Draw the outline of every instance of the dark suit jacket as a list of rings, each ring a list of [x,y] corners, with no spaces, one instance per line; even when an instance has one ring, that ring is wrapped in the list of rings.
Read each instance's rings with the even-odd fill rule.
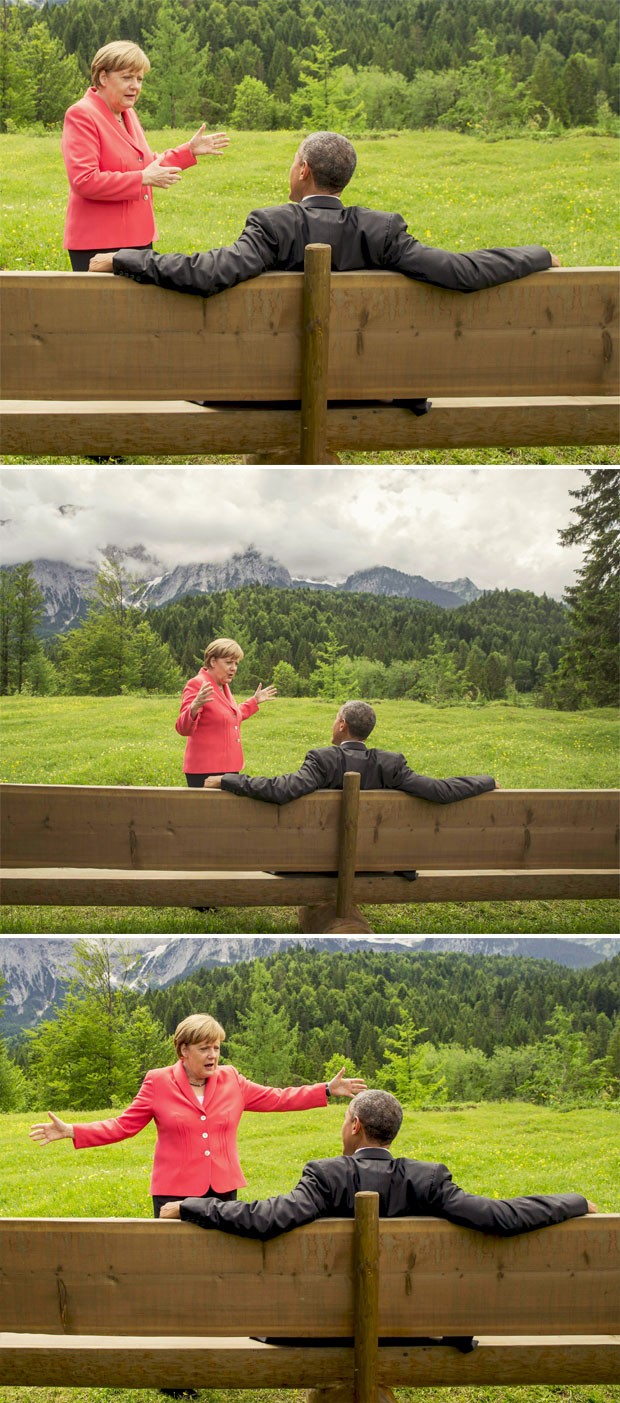
[[[224,1202],[217,1199],[187,1198],[181,1202],[180,1216],[184,1220],[233,1234],[265,1240],[317,1219],[354,1217],[355,1194],[359,1191],[378,1191],[380,1216],[390,1218],[406,1216],[436,1216],[459,1225],[502,1236],[510,1236],[544,1227],[587,1213],[587,1200],[579,1194],[540,1195],[501,1200],[469,1195],[455,1184],[446,1165],[393,1157],[389,1149],[365,1148],[353,1155],[308,1162],[296,1187],[290,1193],[252,1202]]]
[[[342,789],[344,772],[353,770],[361,774],[361,789],[383,789],[398,790],[440,803],[451,803],[495,788],[494,778],[484,775],[439,780],[417,774],[408,768],[404,754],[367,748],[364,742],[351,740],[343,743],[309,751],[301,767],[297,772],[272,778],[251,778],[245,775],[228,773],[222,776],[222,789],[273,803],[283,804],[320,789]]]
[[[379,212],[356,206],[345,207],[336,196],[310,196],[298,204],[291,203],[252,211],[238,240],[231,246],[189,256],[177,254],[158,255],[150,251],[123,249],[113,259],[114,272],[145,282],[207,297],[267,271],[302,271],[306,244],[321,242],[332,246],[332,270],[386,269],[405,274],[414,279],[469,293],[551,267],[551,254],[540,246],[489,249],[463,254],[426,247],[408,234],[405,222],[399,214]]]

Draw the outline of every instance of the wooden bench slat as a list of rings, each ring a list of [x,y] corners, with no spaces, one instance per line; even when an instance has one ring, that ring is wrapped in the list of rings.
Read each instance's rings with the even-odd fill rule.
[[[66,1385],[132,1387],[164,1386],[250,1388],[306,1388],[353,1381],[354,1359],[352,1347],[311,1348],[273,1347],[242,1337],[226,1341],[213,1339],[125,1337],[121,1343],[117,1338],[0,1333],[0,1382],[6,1385],[54,1386]],[[620,1383],[620,1336],[551,1337],[543,1342],[537,1337],[479,1337],[479,1347],[466,1356],[454,1349],[414,1346],[382,1347],[379,1352],[379,1379],[388,1386],[494,1385],[528,1383]]]
[[[336,900],[337,876],[277,876],[272,873],[213,873],[109,870],[90,868],[5,868],[0,879],[1,898],[4,905],[130,906],[301,906]],[[357,874],[352,885],[353,904],[408,904],[459,901],[568,900],[614,899],[620,895],[618,871],[601,869],[550,869],[543,871],[420,872],[414,883],[390,874]]]
[[[300,417],[298,409],[238,407],[203,408],[188,401],[37,401],[16,399],[4,401],[0,444],[5,454],[99,454],[103,442],[109,456],[154,455],[159,453],[186,457],[214,453],[269,453],[270,449],[284,453],[292,463],[299,449]],[[327,409],[327,440],[333,450],[388,450],[445,448],[455,446],[542,446],[617,443],[620,436],[620,398],[613,396],[568,395],[564,396],[492,396],[472,398],[434,398],[431,412],[419,418],[401,407],[355,405]]]
[[[238,871],[240,850],[245,871],[334,872],[338,867],[341,792],[320,791],[283,808],[213,791],[184,791],[178,788],[20,785],[2,785],[2,855],[8,867],[83,866],[133,870]],[[360,796],[356,866],[359,871],[448,871],[576,869],[616,869],[618,858],[618,791],[500,790],[454,804],[438,805],[396,792],[368,791]]]

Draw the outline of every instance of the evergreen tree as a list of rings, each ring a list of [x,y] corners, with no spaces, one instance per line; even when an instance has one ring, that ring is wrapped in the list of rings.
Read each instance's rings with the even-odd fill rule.
[[[10,692],[22,692],[27,662],[40,649],[35,631],[43,613],[43,596],[33,576],[31,562],[26,562],[21,565],[0,569],[0,694],[5,695]]]
[[[246,1076],[264,1085],[285,1086],[289,1084],[297,1046],[297,1027],[291,1028],[285,1009],[275,1009],[276,998],[272,980],[264,965],[255,962],[252,967],[252,989],[247,1013],[238,1013],[239,1032],[229,1040],[227,1051],[231,1061],[240,1064]]]
[[[201,120],[201,95],[208,59],[208,45],[201,50],[195,29],[187,19],[184,10],[169,0],[164,0],[157,11],[155,27],[144,34],[152,67],[144,89],[143,112],[154,127],[175,127]]]
[[[619,672],[618,625],[620,594],[620,537],[618,531],[618,507],[620,483],[620,470],[586,469],[584,486],[571,492],[577,503],[572,509],[577,519],[559,533],[562,545],[584,544],[584,562],[577,572],[577,583],[567,589],[564,596],[570,611],[570,635],[561,659],[561,675],[567,678],[573,675],[585,690],[587,698],[593,705],[613,705],[617,703],[620,679]]]

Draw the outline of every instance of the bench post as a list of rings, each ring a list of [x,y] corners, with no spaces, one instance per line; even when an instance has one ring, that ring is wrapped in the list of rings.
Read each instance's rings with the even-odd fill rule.
[[[331,279],[331,249],[328,245],[310,244],[305,248],[304,265],[302,358],[300,451],[300,464],[327,463],[327,391]]]
[[[338,870],[338,882],[336,902],[336,914],[338,918],[345,919],[350,916],[353,910],[353,892],[355,873],[361,779],[359,773],[349,770],[343,777],[343,792],[341,812]]]
[[[354,1368],[354,1403],[376,1403],[378,1380],[379,1245],[379,1195],[375,1192],[360,1192],[355,1195],[354,1268],[355,1363]]]

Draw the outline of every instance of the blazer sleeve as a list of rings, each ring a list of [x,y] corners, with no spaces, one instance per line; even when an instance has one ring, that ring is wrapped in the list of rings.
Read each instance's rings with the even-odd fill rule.
[[[135,1136],[150,1122],[154,1115],[152,1073],[148,1072],[141,1088],[131,1105],[117,1117],[98,1122],[74,1124],[74,1147],[78,1149],[93,1147],[114,1143]]]
[[[268,1112],[305,1110],[325,1106],[327,1102],[326,1086],[325,1082],[305,1086],[282,1089],[267,1087],[254,1083],[237,1073],[240,1091],[243,1098],[245,1111]]]
[[[276,267],[278,253],[278,239],[275,229],[265,221],[261,221],[256,211],[249,215],[244,229],[238,240],[232,245],[193,255],[169,254],[158,255],[148,250],[142,251],[128,249],[120,250],[113,258],[113,271],[142,283],[152,283],[177,291],[208,297]]]
[[[330,1204],[325,1182],[320,1179],[314,1171],[312,1164],[307,1164],[298,1185],[289,1193],[247,1203],[198,1198],[187,1198],[181,1202],[180,1215],[182,1220],[192,1222],[206,1229],[216,1229],[237,1236],[266,1240],[323,1217],[330,1216]]]
[[[539,245],[508,248],[493,248],[460,254],[425,246],[408,233],[405,222],[400,215],[394,215],[390,222],[390,228],[384,251],[384,265],[418,280],[462,292],[471,292],[523,277],[551,267],[551,253]]]
[[[280,805],[285,804],[326,786],[326,774],[317,751],[309,751],[300,769],[296,772],[271,778],[261,777],[254,778],[239,774],[227,774],[222,776],[221,787],[229,792]]]
[[[259,704],[253,695],[251,698],[239,704],[239,708],[238,708],[241,721],[243,721],[256,713],[259,709]]]
[[[456,777],[445,779],[436,779],[416,773],[409,768],[404,756],[399,756],[400,762],[391,778],[389,787],[435,802],[447,804],[468,798],[495,789],[495,779],[487,775]]]
[[[157,153],[153,153],[154,158],[159,159],[163,165],[170,166],[178,166],[182,169],[187,169],[197,164],[197,159],[193,154],[188,143],[183,143],[180,147],[168,149],[157,157]]]
[[[104,201],[139,200],[142,194],[142,171],[101,171],[100,166],[100,139],[96,123],[92,116],[78,105],[66,112],[62,140],[62,151],[71,188],[82,198]]]
[[[587,1199],[578,1193],[527,1196],[498,1200],[469,1194],[453,1183],[451,1174],[445,1165],[438,1163],[430,1196],[428,1211],[461,1226],[506,1237],[531,1231],[558,1223],[587,1213]]]
[[[198,725],[200,713],[193,717],[191,713],[191,706],[200,689],[202,682],[197,678],[192,678],[185,685],[182,696],[180,712],[174,727],[179,734],[186,737],[194,733]]]

